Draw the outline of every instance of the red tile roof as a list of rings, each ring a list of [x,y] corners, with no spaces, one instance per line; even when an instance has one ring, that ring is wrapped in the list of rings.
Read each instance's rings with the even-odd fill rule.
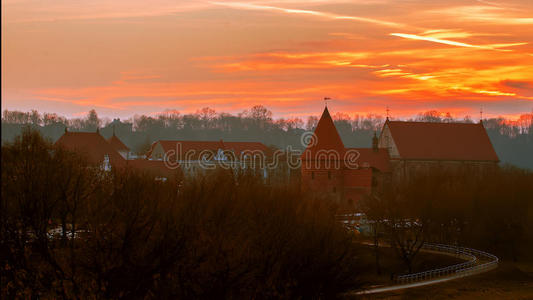
[[[326,106],[315,130],[313,139],[311,139],[305,151],[303,152],[302,157],[303,161],[309,158],[313,161],[319,157],[317,152],[321,150],[327,150],[325,151],[333,150],[339,152],[339,158],[343,160],[345,149],[344,145],[338,133],[333,121]]]
[[[376,169],[382,172],[391,172],[390,159],[389,154],[387,149],[379,149],[375,151],[371,148],[347,148],[347,150],[357,150],[360,155],[356,162],[360,168],[371,167]]]
[[[114,133],[107,141],[115,150],[120,151],[124,151],[128,152],[130,149],[117,137],[116,137]]]
[[[105,155],[108,155],[112,165],[118,166],[122,166],[125,164],[125,160],[98,132],[65,132],[56,142],[55,144],[69,150],[78,152],[86,155],[90,162],[99,164],[103,162]]]
[[[401,158],[408,159],[449,160],[484,161],[499,161],[498,157],[482,124],[447,123],[414,122],[392,121],[387,121],[393,140],[397,147]]]
[[[219,141],[187,141],[165,140],[161,140],[153,143],[151,148],[146,157],[150,157],[154,147],[159,143],[160,143],[166,153],[169,151],[177,151],[179,143],[179,148],[182,154],[193,153],[193,156],[188,157],[191,159],[197,159],[199,154],[203,151],[208,151],[211,153],[216,155],[218,150],[221,149],[227,151],[232,151],[239,160],[247,151],[260,151],[269,157],[272,153],[272,150],[260,142],[225,142],[221,140]]]

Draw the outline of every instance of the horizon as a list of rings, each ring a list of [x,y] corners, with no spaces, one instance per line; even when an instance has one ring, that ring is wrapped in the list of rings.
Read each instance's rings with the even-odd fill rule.
[[[330,109],[330,106],[325,106],[319,113],[313,114],[302,114],[294,116],[278,116],[272,115],[272,121],[301,119],[305,124],[307,118],[314,117],[320,117],[325,107],[327,107],[335,121],[347,118],[352,121],[355,117],[370,118],[387,118],[387,113],[389,113],[388,118],[393,121],[417,121],[420,117],[429,116],[447,119],[451,118],[454,122],[479,123],[481,117],[485,120],[495,119],[498,120],[503,120],[507,123],[512,124],[518,121],[533,118],[533,111],[510,116],[504,116],[500,114],[488,115],[482,111],[478,112],[478,116],[466,115],[456,115],[443,111],[432,110],[420,111],[415,114],[407,116],[396,116],[390,111],[383,114],[374,112],[358,113],[359,112],[347,113]],[[116,119],[122,122],[134,122],[136,117],[144,116],[153,118],[167,114],[176,114],[181,116],[201,114],[201,109],[211,107],[202,107],[204,108],[188,111],[180,111],[173,109],[168,109],[159,112],[145,113],[140,112],[129,116],[105,115],[101,115],[96,109],[92,108],[97,114],[99,119],[105,122],[111,122]],[[34,110],[38,112],[42,118],[44,114],[54,114],[67,120],[82,119],[86,118],[91,110],[70,116],[50,111],[40,111],[35,109],[25,110],[16,110],[4,109],[3,112],[7,111],[12,112],[20,112],[28,114]],[[214,111],[216,116],[228,114],[232,116],[238,116],[251,108],[250,107],[236,112]],[[269,107],[264,107],[270,112]],[[4,114],[1,118],[4,119]]]
[[[452,0],[432,4],[421,0],[402,3],[387,0],[247,1],[218,2],[193,0],[176,3],[165,0],[152,1],[148,7],[139,1],[119,1],[111,3],[99,0],[85,5],[61,1],[11,0],[2,2],[2,105],[4,109],[51,111],[70,118],[82,116],[94,107],[101,117],[129,118],[136,114],[152,115],[167,109],[176,109],[183,113],[193,113],[204,106],[235,114],[256,104],[267,106],[276,118],[299,117],[320,114],[324,97],[330,97],[335,111],[351,114],[384,113],[387,106],[396,118],[408,118],[425,111],[449,112],[456,117],[470,116],[474,121],[482,108],[484,116],[514,119],[533,110],[533,31],[528,30],[533,24],[533,2],[522,0],[501,2],[480,0],[464,2]]]

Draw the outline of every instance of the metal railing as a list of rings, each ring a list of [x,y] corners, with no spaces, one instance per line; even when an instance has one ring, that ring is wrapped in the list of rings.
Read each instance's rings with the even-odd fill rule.
[[[398,284],[404,284],[433,279],[435,278],[447,276],[453,276],[460,277],[482,272],[494,268],[498,265],[499,259],[495,256],[486,252],[469,248],[438,244],[425,243],[422,247],[424,250],[450,254],[468,260],[467,262],[422,272],[400,275],[395,278],[395,282]]]

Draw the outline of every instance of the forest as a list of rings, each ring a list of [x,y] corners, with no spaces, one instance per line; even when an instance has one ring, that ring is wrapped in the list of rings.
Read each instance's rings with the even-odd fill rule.
[[[532,263],[533,235],[533,172],[509,166],[498,168],[482,173],[466,170],[459,173],[437,170],[403,183],[394,184],[368,195],[360,205],[374,230],[372,236],[362,236],[344,227],[336,218],[338,206],[332,199],[300,190],[299,185],[282,183],[268,184],[252,173],[215,170],[197,176],[160,181],[147,174],[126,168],[107,171],[87,162],[84,157],[54,145],[36,130],[27,127],[20,135],[2,145],[2,186],[0,204],[0,295],[6,299],[30,298],[47,299],[176,299],[250,298],[259,299],[284,298],[330,298],[375,284],[369,278],[377,274],[393,279],[394,272],[383,262],[392,258],[378,245],[390,245],[403,265],[393,271],[404,273],[416,271],[424,257],[419,250],[423,243],[432,242],[473,247],[499,255],[502,262]],[[372,256],[365,255],[364,241],[373,241],[376,246]]]
[[[259,141],[266,145],[284,149],[290,146],[294,149],[302,149],[300,138],[303,132],[313,130],[318,121],[318,116],[310,116],[306,118],[273,118],[272,112],[263,106],[257,105],[237,114],[218,112],[208,107],[200,109],[195,113],[183,114],[175,110],[169,110],[156,115],[136,115],[126,120],[100,118],[95,110],[91,110],[85,117],[68,119],[53,113],[41,113],[34,110],[27,112],[4,110],[2,116],[2,142],[11,141],[22,132],[22,128],[29,125],[41,132],[43,136],[54,142],[63,134],[66,126],[71,131],[95,131],[98,127],[105,138],[110,137],[113,132],[133,151],[143,155],[148,149],[152,142],[162,139],[177,140],[194,140]],[[502,164],[509,164],[522,168],[533,169],[533,113],[523,113],[517,120],[508,120],[504,118],[484,118],[483,123]],[[333,116],[336,127],[346,147],[371,147],[371,139],[375,132],[379,133],[385,121],[385,116],[376,114],[358,115],[351,115],[341,112],[334,112]],[[455,118],[451,114],[434,111],[427,111],[405,120],[428,122],[474,122],[471,117]]]

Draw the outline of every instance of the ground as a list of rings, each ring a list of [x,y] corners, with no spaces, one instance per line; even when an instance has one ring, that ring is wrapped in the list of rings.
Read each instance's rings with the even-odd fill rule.
[[[404,299],[481,299],[485,300],[496,299],[533,299],[533,261],[527,261],[513,262],[503,260],[497,269],[481,274],[437,284],[391,292],[362,296],[356,299],[391,299],[395,300]],[[384,249],[382,253],[384,257],[382,262],[384,271],[382,276],[375,275],[375,271],[370,275],[363,277],[369,284],[371,279],[379,285],[384,284],[390,284],[390,275],[391,269],[397,270],[402,268],[401,264],[390,255],[394,254],[389,250]],[[437,267],[455,262],[453,257],[424,253],[420,253],[419,261],[415,264],[417,271],[424,270],[430,268]],[[361,253],[366,262],[373,257],[370,248]],[[389,276],[388,283],[386,277]]]

